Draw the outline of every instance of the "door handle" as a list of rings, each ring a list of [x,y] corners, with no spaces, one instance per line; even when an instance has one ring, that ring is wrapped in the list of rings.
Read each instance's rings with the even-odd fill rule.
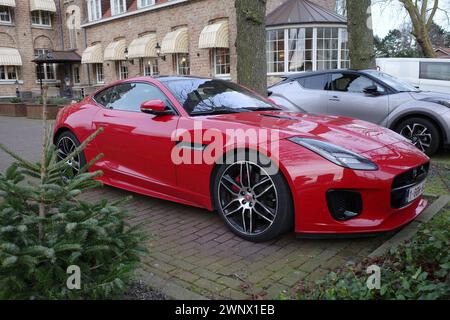
[[[339,96],[333,96],[328,100],[333,101],[340,101],[340,100]]]

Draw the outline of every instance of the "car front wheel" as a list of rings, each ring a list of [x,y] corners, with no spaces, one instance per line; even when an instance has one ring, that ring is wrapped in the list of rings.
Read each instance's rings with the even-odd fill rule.
[[[269,174],[267,169],[257,161],[250,161],[248,157],[242,156],[237,158],[233,163],[221,165],[216,173],[213,187],[215,207],[226,224],[236,234],[247,241],[260,242],[272,240],[292,227],[294,218],[294,212],[290,190],[282,174],[278,169],[276,173]]]
[[[440,135],[438,129],[434,123],[426,119],[422,118],[411,118],[404,121],[397,126],[395,131],[399,133],[403,136],[410,140],[416,147],[429,156],[433,155],[438,151],[440,144]]]
[[[79,141],[73,133],[68,130],[60,135],[57,139],[56,143],[57,155],[57,161],[66,161],[67,165],[63,173],[63,179],[67,181],[77,175],[86,164],[86,159],[84,154],[82,151],[80,154],[76,155],[70,159],[66,159],[75,149],[81,145]]]

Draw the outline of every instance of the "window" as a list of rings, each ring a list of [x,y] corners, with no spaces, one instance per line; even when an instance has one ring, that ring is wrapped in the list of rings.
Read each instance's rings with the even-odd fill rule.
[[[3,81],[12,80],[17,80],[18,78],[18,68],[15,66],[8,66],[0,65],[0,81],[5,80]]]
[[[363,93],[365,88],[372,86],[377,86],[379,92],[384,92],[385,89],[372,80],[364,76],[359,75],[355,74],[347,74],[337,73],[331,75],[331,90],[335,91],[344,92],[359,93]]]
[[[72,69],[73,81],[74,84],[80,84],[80,65],[73,65]]]
[[[155,0],[139,0],[138,3],[138,8],[141,8],[154,5],[155,4]]]
[[[40,64],[36,65],[36,76],[38,80],[41,79],[44,81],[54,81],[55,79],[55,74],[56,66],[55,64],[51,64],[43,63],[45,64]],[[47,49],[35,49],[35,56],[36,58],[40,56],[41,55],[46,54],[50,51]]]
[[[284,67],[285,61],[284,62],[285,55],[285,50],[284,46],[285,40],[284,36],[285,36],[284,30],[271,30],[267,32],[266,41],[267,49],[267,53],[268,73],[278,73],[286,71]]]
[[[298,80],[298,82],[302,87],[306,89],[317,90],[327,90],[328,82],[328,76],[329,75],[325,74],[324,75],[320,75],[302,78]]]
[[[99,103],[108,108],[116,110],[140,112],[140,107],[142,103],[149,100],[160,99],[167,103],[168,101],[166,97],[162,91],[156,87],[152,85],[141,83],[123,83],[103,91],[95,96],[95,100]]]
[[[450,61],[449,63],[443,62],[420,62],[420,79],[450,81]]]
[[[343,69],[349,69],[350,67],[350,58],[348,44],[348,33],[346,29],[340,29],[340,54],[341,52],[340,61],[340,68]]]
[[[338,69],[338,32],[339,28],[317,28],[317,70],[321,70]]]
[[[101,0],[88,0],[87,7],[88,5],[88,17],[89,21],[95,21],[101,19],[102,15],[101,6]]]
[[[111,0],[111,15],[118,15],[126,12],[126,0]]]
[[[348,41],[348,36],[346,28],[332,27],[302,27],[298,28],[292,28],[268,30],[266,36],[266,46],[268,69],[268,74],[280,74],[284,73],[323,70],[342,68],[349,68],[350,64],[349,58]]]
[[[5,6],[0,6],[0,23],[12,24],[12,19],[11,10],[9,7]]]
[[[289,29],[288,54],[289,52],[288,68],[289,72],[309,71],[313,69],[313,28],[299,28],[297,29]]]
[[[179,75],[190,75],[190,63],[189,54],[183,54],[177,54],[175,55],[175,59],[176,73]]]
[[[224,76],[226,77],[230,75],[230,50],[227,48],[217,48],[212,50],[214,55],[213,58],[214,72],[215,76]]]
[[[143,68],[143,72],[144,76],[158,76],[159,74],[159,70],[158,61],[159,60],[151,58],[153,59],[144,59],[142,60]]]
[[[75,24],[75,20],[74,17],[71,21],[71,23],[68,31],[69,35],[70,48],[72,49],[76,49],[77,47],[77,32]]]
[[[39,26],[51,26],[51,13],[47,11],[32,11],[31,14],[32,25]]]
[[[256,109],[263,108],[272,109],[277,109],[274,105],[252,92],[238,85],[231,82],[218,79],[183,79],[175,81],[165,81],[163,78],[162,82],[170,91],[187,112],[191,115],[200,114],[207,112],[227,113],[227,111],[245,112],[249,112],[252,108]]]
[[[127,62],[123,61],[118,61],[117,64],[117,72],[118,78],[119,80],[123,80],[128,78],[128,67]]]
[[[104,77],[103,64],[95,64],[93,65],[96,81],[96,83],[101,84],[105,83],[104,82]]]

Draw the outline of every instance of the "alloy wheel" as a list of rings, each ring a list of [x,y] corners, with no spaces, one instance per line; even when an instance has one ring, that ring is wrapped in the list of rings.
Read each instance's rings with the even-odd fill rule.
[[[408,125],[403,128],[400,133],[402,135],[408,139],[419,149],[424,152],[432,145],[433,140],[432,135],[427,127],[421,124],[415,123],[414,124]]]
[[[272,179],[263,168],[256,164],[246,161],[242,161],[229,166],[224,172],[220,178],[218,190],[218,197],[222,212],[224,217],[231,226],[240,233],[251,236],[258,235],[264,232],[270,228],[274,222],[278,211],[278,197],[276,187]]]
[[[81,169],[80,165],[80,161],[79,154],[68,160],[65,159],[77,148],[76,144],[69,136],[64,136],[58,141],[57,148],[57,160],[60,161],[66,160],[67,168],[63,174],[63,178],[66,179],[75,176],[79,173]]]

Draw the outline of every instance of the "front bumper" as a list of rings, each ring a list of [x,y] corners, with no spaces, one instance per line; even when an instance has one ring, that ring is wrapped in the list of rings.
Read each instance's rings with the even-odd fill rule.
[[[426,209],[427,202],[421,197],[404,207],[397,209],[391,207],[391,192],[394,179],[402,173],[429,162],[429,158],[422,154],[409,143],[404,142],[365,153],[366,156],[379,165],[379,171],[357,171],[340,167],[328,161],[316,154],[287,141],[281,141],[280,146],[280,156],[282,160],[282,168],[289,181],[292,192],[295,209],[295,231],[300,234],[366,234],[384,232],[397,229],[412,221]],[[326,193],[331,190],[348,190],[360,192],[362,200],[362,213],[355,218],[345,221],[337,221],[332,215],[327,204]]]

